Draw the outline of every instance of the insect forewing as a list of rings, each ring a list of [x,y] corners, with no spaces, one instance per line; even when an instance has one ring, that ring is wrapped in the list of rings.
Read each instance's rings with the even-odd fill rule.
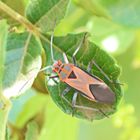
[[[114,103],[115,99],[115,95],[111,89],[104,83],[100,84],[90,84],[89,87],[91,92],[97,101],[104,103]]]

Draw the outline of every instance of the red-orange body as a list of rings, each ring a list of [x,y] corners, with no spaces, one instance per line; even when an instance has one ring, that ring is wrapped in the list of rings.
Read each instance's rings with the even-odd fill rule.
[[[83,95],[90,100],[92,100],[96,102],[101,101],[99,102],[109,103],[113,103],[115,99],[114,93],[112,91],[102,80],[94,76],[93,76],[87,72],[78,67],[73,64],[69,63],[67,64],[63,64],[59,59],[53,66],[53,71],[57,73],[60,79],[60,81],[64,82],[78,91],[80,91],[82,94]]]

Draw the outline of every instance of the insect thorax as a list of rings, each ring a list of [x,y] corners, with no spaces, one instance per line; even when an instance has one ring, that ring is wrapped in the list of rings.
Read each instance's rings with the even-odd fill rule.
[[[64,81],[67,77],[68,79],[68,77],[70,74],[72,70],[73,65],[71,64],[64,64],[63,68],[61,68],[61,71],[60,69],[59,74],[60,80]]]

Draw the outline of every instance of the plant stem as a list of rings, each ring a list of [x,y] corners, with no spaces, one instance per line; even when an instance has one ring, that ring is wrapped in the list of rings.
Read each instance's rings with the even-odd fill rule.
[[[4,12],[6,13],[11,17],[20,23],[26,28],[33,34],[37,35],[38,36],[47,42],[50,42],[47,38],[40,33],[39,29],[30,22],[24,17],[19,14],[15,11],[2,2],[0,0],[0,9]]]
[[[1,10],[17,21],[20,23],[26,28],[33,34],[36,36],[37,35],[38,36],[45,41],[45,42],[50,43],[50,39],[49,41],[40,31],[39,28],[38,28],[30,22],[24,17],[19,14],[15,11],[2,2],[0,0],[0,10]],[[54,47],[61,52],[62,52],[62,50],[53,44],[53,48]]]

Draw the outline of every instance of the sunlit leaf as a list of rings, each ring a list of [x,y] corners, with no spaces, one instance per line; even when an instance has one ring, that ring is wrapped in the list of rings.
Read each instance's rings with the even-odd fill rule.
[[[88,63],[92,60],[96,61],[96,62],[100,67],[114,82],[117,81],[120,74],[120,69],[116,63],[115,60],[93,43],[90,42],[86,39],[82,47],[76,56],[77,61],[78,59],[79,66],[86,70]],[[112,105],[97,103],[88,100],[79,94],[77,101],[77,104],[84,106],[88,106],[96,109],[100,109],[104,111],[104,113],[108,115],[114,113],[116,110],[118,104],[122,96],[122,92],[119,84],[111,84],[98,69],[94,66],[92,69],[92,74],[93,74],[99,77],[104,80],[105,83],[108,84],[113,91],[116,96],[116,102]],[[85,34],[83,32],[82,34],[72,35],[68,35],[64,37],[55,37],[54,42],[54,48],[55,50],[54,55],[56,60],[63,60],[62,53],[65,52],[70,60],[71,60],[72,55],[78,45],[82,40],[82,39]],[[60,97],[60,95],[67,86],[66,84],[62,83],[56,84],[51,80],[47,79],[48,88],[53,99],[58,106],[66,113],[71,114],[73,110],[71,106]],[[91,120],[96,119],[100,119],[106,117],[99,111],[93,111],[78,109],[75,110],[74,116],[81,118],[85,118]],[[52,65],[49,43],[48,46],[45,42],[44,47],[47,54],[47,65]],[[72,97],[74,93],[74,90],[66,96],[70,103],[72,102]]]
[[[65,15],[66,9],[67,11],[67,6],[69,2],[69,0],[47,0],[49,1],[43,0],[30,0],[28,7],[27,5],[26,14],[27,18],[33,23],[40,27],[42,32],[44,32],[49,31],[53,29],[55,24],[58,24],[60,21]]]
[[[16,34],[18,33],[11,33],[8,35],[8,39],[6,47],[6,59],[4,68],[5,68],[3,81],[4,95],[7,97],[11,97],[20,95],[22,93],[32,85],[33,81],[37,74],[41,66],[41,50],[39,41],[34,37],[30,34],[26,33]]]

